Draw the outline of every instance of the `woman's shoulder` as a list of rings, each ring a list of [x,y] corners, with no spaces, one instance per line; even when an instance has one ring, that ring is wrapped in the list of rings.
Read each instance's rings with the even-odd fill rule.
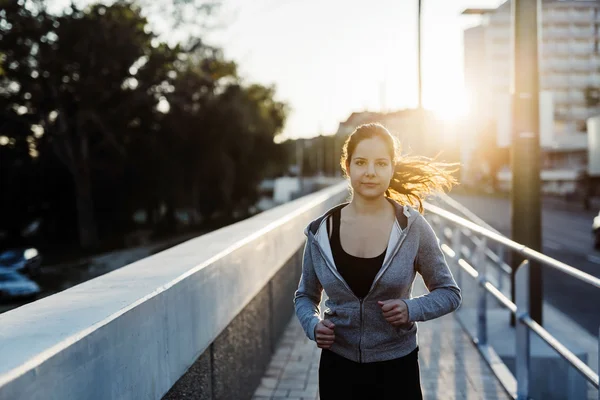
[[[412,210],[414,218],[411,230],[415,230],[419,232],[421,240],[429,241],[433,241],[437,242],[437,236],[433,227],[424,215],[417,210]]]
[[[411,205],[402,203],[395,199],[389,198],[388,199],[395,209],[395,216],[400,225],[403,230],[408,226],[409,222],[413,224],[419,220],[423,218],[422,214],[416,209]],[[421,223],[422,221],[418,222]]]

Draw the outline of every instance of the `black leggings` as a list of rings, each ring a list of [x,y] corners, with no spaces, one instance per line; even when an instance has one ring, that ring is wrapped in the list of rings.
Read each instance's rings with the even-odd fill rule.
[[[319,367],[319,392],[321,400],[366,400],[370,399],[387,400],[422,400],[418,359],[418,348],[406,356],[393,360],[369,363],[357,363],[336,354],[328,350],[322,350]]]

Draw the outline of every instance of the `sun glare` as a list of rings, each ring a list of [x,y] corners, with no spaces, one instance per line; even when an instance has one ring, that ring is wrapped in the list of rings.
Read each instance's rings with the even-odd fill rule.
[[[457,122],[468,116],[469,112],[469,103],[465,93],[455,92],[444,95],[438,95],[433,103],[430,107],[435,114],[441,119],[448,122]]]

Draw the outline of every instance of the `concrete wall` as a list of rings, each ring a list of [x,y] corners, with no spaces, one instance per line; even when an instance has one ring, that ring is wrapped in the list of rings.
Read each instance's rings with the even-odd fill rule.
[[[168,400],[195,399],[238,399],[251,398],[257,384],[263,376],[279,338],[293,313],[293,304],[290,300],[300,277],[302,252],[298,251],[277,273],[253,300],[233,320],[202,355],[198,358],[189,370],[172,388],[163,399]]]
[[[346,183],[336,186],[273,209],[249,219],[197,238],[57,294],[0,315],[0,400],[34,399],[167,399],[194,398],[207,399],[250,398],[270,358],[278,337],[292,314],[292,295],[298,280],[302,247],[304,242],[303,230],[308,222],[347,197]]]

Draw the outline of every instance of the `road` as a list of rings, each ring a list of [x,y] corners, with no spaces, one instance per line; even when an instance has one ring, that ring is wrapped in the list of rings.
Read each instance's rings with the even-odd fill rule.
[[[594,250],[591,229],[592,220],[597,212],[583,210],[580,206],[555,199],[547,199],[543,201],[542,214],[542,229],[543,253],[592,275],[600,278],[600,252]],[[558,271],[546,268],[543,272],[543,286],[544,300],[571,317],[592,335],[597,336],[600,323],[600,290],[592,287]],[[503,234],[510,237],[510,199],[487,196],[453,195],[451,197],[458,201]]]

